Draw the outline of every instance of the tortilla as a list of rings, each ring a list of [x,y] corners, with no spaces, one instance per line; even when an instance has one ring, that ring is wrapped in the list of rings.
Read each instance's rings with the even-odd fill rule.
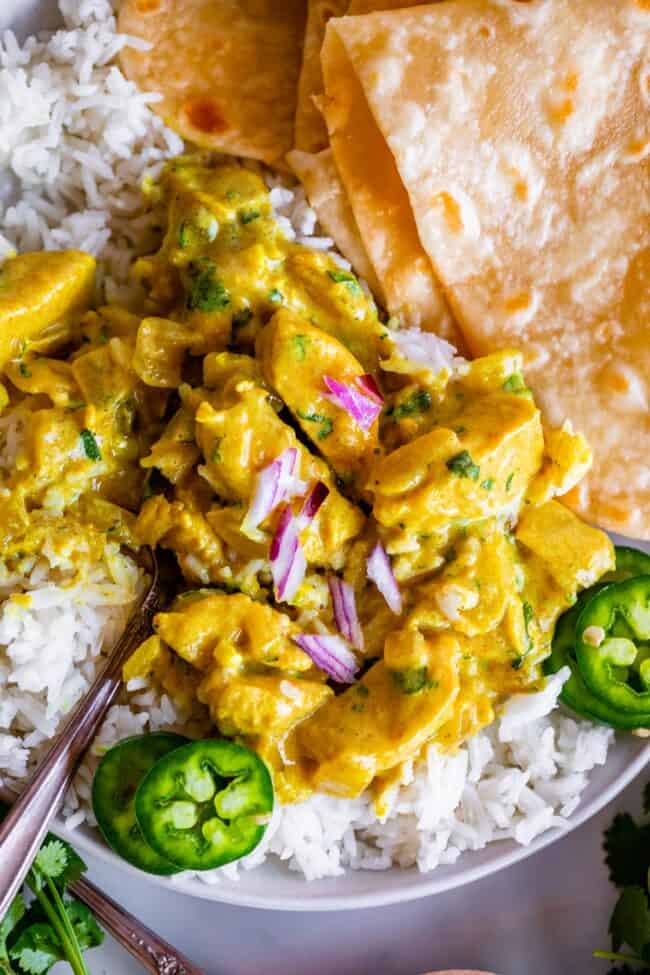
[[[293,128],[305,19],[305,0],[285,0],[280,4],[265,0],[124,0],[119,14],[119,30],[149,42],[152,48],[145,52],[125,47],[120,56],[125,74],[143,90],[162,93],[163,100],[151,106],[171,127],[197,146],[248,156],[270,163],[280,160],[293,145]]]
[[[590,439],[596,460],[584,487],[565,499],[584,515],[608,528],[650,539],[650,342],[650,10],[645,0],[537,0],[450,0],[437,6],[335,20],[329,24],[357,77],[356,100],[365,98],[394,157],[424,245],[443,284],[471,351],[477,355],[510,345],[524,349],[527,376],[552,425],[569,420]]]
[[[287,154],[287,159],[296,175],[304,187],[311,206],[316,211],[320,223],[325,231],[335,242],[337,248],[352,265],[358,275],[366,280],[373,293],[384,304],[385,296],[363,245],[353,213],[337,172],[331,149],[326,149],[316,154],[295,150]]]
[[[337,25],[354,23],[358,18],[348,17],[330,21],[321,55],[326,96],[319,102],[328,127],[333,154],[365,248],[385,295],[388,311],[406,324],[416,325],[441,335],[458,346],[460,341],[442,291],[420,241],[406,191],[401,181],[392,155],[373,119],[359,82],[347,58]]]
[[[308,11],[302,57],[302,64],[299,82],[295,121],[295,148],[307,152],[316,153],[328,146],[328,135],[326,126],[321,114],[313,100],[313,96],[323,93],[323,84],[320,54],[327,23],[330,18],[342,16],[348,9],[348,0],[308,0]]]

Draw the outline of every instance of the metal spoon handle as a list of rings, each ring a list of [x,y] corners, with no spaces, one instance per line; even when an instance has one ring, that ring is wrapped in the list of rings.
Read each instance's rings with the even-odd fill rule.
[[[207,975],[204,971],[192,963],[188,959],[150,929],[124,910],[113,900],[83,877],[70,886],[71,892],[88,906],[103,925],[125,949],[153,975]]]
[[[108,658],[106,664],[39,765],[31,782],[14,805],[0,826],[0,919],[4,916],[15,895],[18,891],[83,756],[95,736],[108,709],[117,695],[121,682],[121,672],[124,661],[133,649],[150,632],[152,616],[159,608],[159,594],[157,566],[154,559],[150,586],[143,599],[129,620],[123,634]]]

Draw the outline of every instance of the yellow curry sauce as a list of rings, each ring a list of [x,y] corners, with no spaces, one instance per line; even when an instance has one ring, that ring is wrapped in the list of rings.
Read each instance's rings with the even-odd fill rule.
[[[241,738],[269,761],[280,798],[291,802],[319,789],[348,796],[388,783],[394,770],[432,741],[450,750],[492,719],[509,694],[538,689],[555,622],[576,596],[615,564],[612,546],[605,534],[584,524],[555,498],[573,487],[591,464],[588,445],[569,428],[543,431],[539,411],[522,377],[522,357],[509,350],[434,373],[401,355],[399,343],[360,283],[330,255],[292,242],[274,215],[264,182],[253,170],[231,164],[213,167],[187,156],[170,163],[150,194],[167,209],[167,230],[158,254],[137,260],[132,271],[148,293],[139,315],[116,306],[88,311],[94,266],[91,258],[77,253],[23,255],[7,262],[0,271],[0,362],[5,374],[4,414],[17,417],[18,438],[13,469],[2,480],[1,536],[5,563],[10,570],[32,551],[60,551],[84,573],[108,543],[161,545],[174,551],[188,588],[156,621],[156,631],[127,664],[125,678],[153,676],[179,705],[203,702],[221,734]],[[307,572],[293,599],[275,599],[268,550],[284,506],[277,507],[254,531],[242,526],[262,471],[288,448],[297,450],[297,476],[309,485],[322,481],[330,491],[314,519],[299,531]],[[352,585],[363,633],[360,678],[348,686],[334,685],[293,639],[300,633],[337,633],[327,580],[334,573]],[[385,396],[381,416],[366,430],[326,394],[324,375],[351,385],[370,373]],[[386,547],[401,594],[402,613],[393,613],[367,573],[367,558],[378,539]],[[297,516],[304,497],[287,501]]]

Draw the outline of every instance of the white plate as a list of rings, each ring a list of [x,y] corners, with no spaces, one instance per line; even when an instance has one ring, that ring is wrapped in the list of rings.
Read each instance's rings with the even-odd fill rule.
[[[567,828],[548,831],[526,848],[507,840],[490,844],[483,850],[464,854],[455,865],[440,867],[428,874],[421,874],[414,868],[406,870],[396,868],[385,871],[348,871],[344,876],[308,883],[274,859],[251,872],[243,872],[239,882],[225,881],[211,887],[196,879],[172,880],[145,875],[120,859],[107,848],[95,831],[85,828],[69,832],[59,819],[55,824],[56,832],[74,842],[77,847],[111,864],[128,875],[143,877],[158,885],[206,899],[255,908],[303,911],[366,908],[411,900],[459,887],[484,877],[539,851],[588,819],[614,798],[650,761],[650,745],[634,737],[621,735],[610,751],[606,766],[592,772],[580,806],[571,818]],[[0,30],[13,26],[20,36],[56,25],[56,0],[0,0]]]
[[[415,869],[392,868],[385,871],[349,871],[342,876],[307,883],[301,875],[291,872],[274,858],[250,872],[242,871],[239,881],[225,880],[212,887],[195,878],[176,880],[147,876],[124,862],[107,848],[95,832],[85,828],[69,831],[57,820],[56,833],[71,840],[78,848],[94,855],[131,875],[144,877],[161,886],[202,898],[243,906],[273,910],[314,911],[367,908],[412,900],[445,891],[471,883],[527,857],[560,838],[595,814],[609,802],[650,763],[650,744],[632,736],[621,734],[610,751],[606,765],[593,771],[579,807],[570,819],[567,828],[547,831],[526,848],[509,841],[493,842],[480,851],[464,853],[456,864],[440,867],[424,875]]]

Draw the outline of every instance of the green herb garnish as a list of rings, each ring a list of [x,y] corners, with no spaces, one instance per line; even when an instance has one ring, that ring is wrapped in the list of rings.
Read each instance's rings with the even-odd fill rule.
[[[84,453],[89,460],[96,461],[100,461],[102,456],[101,452],[94,434],[89,429],[85,428],[80,431],[80,437]]]
[[[505,484],[505,488],[507,494],[508,493],[512,484],[515,474],[515,472],[511,472],[506,480]]]
[[[488,478],[481,482],[481,487],[486,490],[492,490],[494,486],[495,482],[493,478]]]
[[[67,961],[75,975],[90,975],[82,953],[101,944],[104,936],[91,912],[83,904],[66,896],[66,888],[85,872],[87,866],[67,843],[48,835],[26,877],[26,885],[35,898],[28,909],[22,892],[15,898],[5,916],[0,922],[0,974],[5,975],[45,975],[58,961]],[[7,811],[4,807],[0,811],[0,817]]]
[[[474,463],[471,456],[467,450],[463,450],[448,460],[446,463],[447,468],[456,476],[468,478],[474,481],[478,480],[480,473],[480,467]]]
[[[508,377],[502,385],[502,388],[505,392],[517,394],[526,394],[530,393],[530,389],[526,385],[522,375],[520,372],[515,372]]]
[[[240,221],[244,226],[250,223],[259,218],[261,214],[259,210],[246,210],[241,212],[239,217]]]
[[[193,278],[187,300],[187,309],[192,310],[198,310],[206,312],[212,312],[224,309],[230,304],[231,300],[230,294],[223,283],[215,276],[216,268],[212,261],[204,259],[192,269]]]
[[[317,433],[317,439],[322,440],[326,439],[333,431],[333,420],[326,415],[315,413],[316,412],[308,413],[298,410],[296,412],[299,418],[309,422],[313,422],[321,425],[322,429]]]
[[[32,374],[31,370],[29,368],[26,363],[20,361],[19,367],[19,371],[21,375],[25,378],[31,378]]]
[[[345,285],[351,294],[357,295],[361,293],[361,288],[357,279],[352,273],[343,270],[337,271],[328,270],[327,274],[330,279],[336,283],[341,283]]]
[[[308,336],[303,334],[297,334],[292,337],[293,354],[297,361],[301,362],[305,359],[307,352],[307,348],[310,343],[310,340]]]
[[[438,686],[436,681],[430,679],[427,666],[423,667],[391,672],[392,679],[401,692],[410,696],[423,690],[430,689]]]
[[[414,416],[426,412],[431,408],[432,402],[431,394],[426,390],[418,390],[398,405],[392,411],[392,415],[395,420],[399,421],[404,418]]]

